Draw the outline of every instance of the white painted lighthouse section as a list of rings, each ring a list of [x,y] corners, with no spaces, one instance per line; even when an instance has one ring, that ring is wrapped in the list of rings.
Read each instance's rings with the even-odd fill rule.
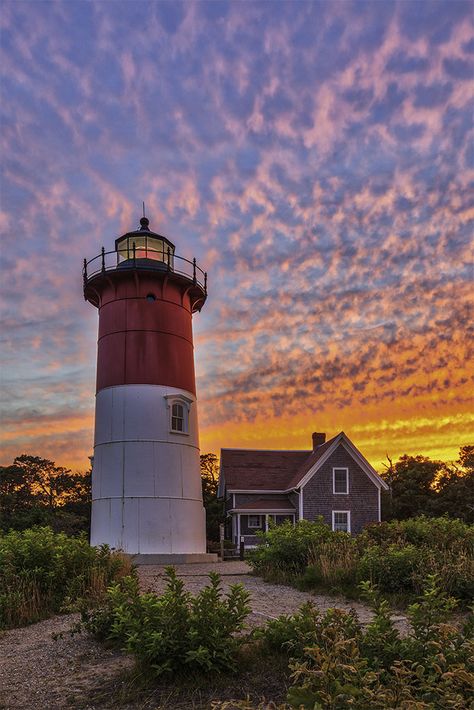
[[[176,388],[159,385],[119,385],[101,389],[96,396],[95,432],[92,495],[91,545],[106,544],[131,554],[179,554],[206,553],[205,514],[202,501],[196,398],[192,393]],[[182,404],[184,413],[183,432],[173,431],[172,403]]]

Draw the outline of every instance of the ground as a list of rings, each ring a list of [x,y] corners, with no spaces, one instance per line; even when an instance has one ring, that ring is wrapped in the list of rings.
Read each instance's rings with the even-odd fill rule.
[[[67,708],[80,708],[84,710],[102,710],[118,706],[110,698],[111,693],[116,695],[125,675],[133,666],[132,660],[125,655],[105,648],[89,636],[84,634],[71,636],[68,632],[78,615],[65,615],[56,617],[24,628],[11,630],[0,636],[0,710],[61,710]],[[281,614],[294,612],[309,598],[323,610],[336,606],[346,609],[354,607],[362,623],[370,619],[371,613],[365,605],[330,596],[313,595],[284,586],[264,583],[259,577],[249,574],[251,568],[244,562],[234,561],[209,565],[197,564],[183,565],[177,568],[179,576],[184,577],[187,590],[196,593],[206,582],[209,569],[221,574],[224,591],[232,584],[240,582],[250,591],[252,612],[249,618],[249,626],[258,625]],[[141,566],[138,571],[142,588],[160,592],[163,588],[163,566]],[[173,710],[187,706],[177,703],[171,687],[168,703],[161,698],[160,704],[139,701],[126,703],[121,710],[136,710],[153,707]],[[233,697],[245,698],[245,683],[243,688],[236,687]],[[399,615],[397,622],[402,628],[407,626],[405,618]],[[210,707],[208,705],[194,704],[186,707]],[[65,634],[56,640],[53,635]]]

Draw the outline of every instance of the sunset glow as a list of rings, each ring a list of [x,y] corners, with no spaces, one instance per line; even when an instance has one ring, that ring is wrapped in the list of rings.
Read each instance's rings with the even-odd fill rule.
[[[454,461],[462,444],[473,443],[472,262],[474,151],[474,36],[470,1],[344,2],[72,2],[4,2],[2,40],[2,183],[0,225],[2,232],[2,465],[23,453],[51,458],[59,465],[85,470],[92,452],[97,328],[97,313],[82,297],[81,260],[114,248],[114,238],[138,226],[143,199],[152,229],[168,237],[182,256],[196,260],[209,273],[209,298],[194,324],[201,450],[218,453],[221,447],[308,449],[313,430],[332,436],[343,430],[379,471],[385,458],[408,453]]]

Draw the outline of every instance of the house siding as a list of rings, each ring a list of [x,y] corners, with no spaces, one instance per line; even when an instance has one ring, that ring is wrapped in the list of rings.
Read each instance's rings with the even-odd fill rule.
[[[351,514],[351,533],[359,533],[369,523],[377,522],[379,518],[378,501],[378,488],[371,480],[343,446],[339,445],[329,458],[313,476],[303,488],[303,513],[305,519],[313,520],[321,514],[327,524],[332,525],[332,511],[336,510],[343,511],[348,510]],[[349,494],[333,494],[333,467],[349,468]]]
[[[282,494],[281,496],[277,494],[262,494],[255,490],[255,493],[247,494],[235,494],[235,508],[243,508],[245,504],[251,502],[255,500],[282,500],[282,508],[288,508],[288,496]]]

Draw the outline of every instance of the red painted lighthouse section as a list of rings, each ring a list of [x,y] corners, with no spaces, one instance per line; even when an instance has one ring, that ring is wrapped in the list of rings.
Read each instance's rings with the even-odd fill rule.
[[[161,275],[135,280],[133,274],[128,274],[117,283],[105,289],[101,296],[99,311],[99,327],[97,373],[97,390],[114,385],[137,384],[167,385],[195,393],[195,382],[192,328],[192,315],[190,295],[178,284],[165,280]]]

